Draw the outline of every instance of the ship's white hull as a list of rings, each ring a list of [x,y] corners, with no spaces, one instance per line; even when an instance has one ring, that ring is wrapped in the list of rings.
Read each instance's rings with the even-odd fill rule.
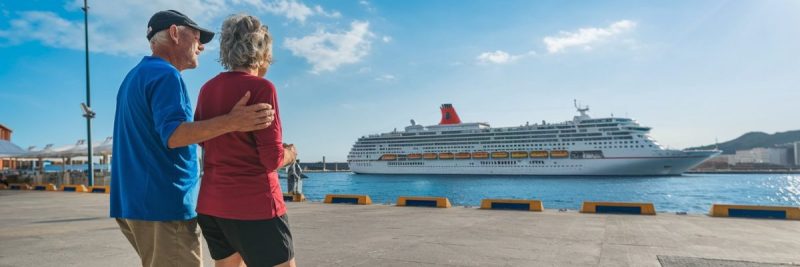
[[[683,156],[665,157],[628,157],[593,159],[531,159],[490,159],[480,160],[476,159],[464,160],[418,160],[354,162],[350,164],[351,170],[356,173],[371,174],[456,174],[479,175],[548,175],[583,176],[657,176],[680,175],[718,153],[710,151],[697,151]]]

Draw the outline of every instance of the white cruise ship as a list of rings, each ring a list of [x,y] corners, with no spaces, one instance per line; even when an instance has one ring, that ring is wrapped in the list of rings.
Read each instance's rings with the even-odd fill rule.
[[[649,134],[650,129],[629,118],[591,118],[587,113],[589,107],[581,108],[576,103],[575,107],[580,114],[569,121],[558,123],[546,123],[512,127],[491,128],[488,123],[462,123],[452,105],[444,103],[441,107],[442,119],[438,125],[425,126],[416,124],[414,120],[403,130],[360,137],[353,146],[348,156],[349,167],[354,173],[377,174],[466,174],[499,175],[595,175],[603,176],[634,175],[650,176],[659,175],[679,175],[708,159],[722,152],[718,150],[690,151],[669,150],[657,143]]]

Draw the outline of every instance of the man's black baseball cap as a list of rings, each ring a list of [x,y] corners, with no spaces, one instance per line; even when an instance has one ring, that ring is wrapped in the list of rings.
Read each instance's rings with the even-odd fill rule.
[[[160,11],[154,14],[150,19],[148,23],[147,38],[149,40],[158,32],[162,30],[167,29],[172,25],[181,26],[181,25],[193,28],[200,32],[200,41],[203,45],[209,42],[214,38],[214,32],[206,29],[199,26],[187,16],[175,10],[168,10],[164,11]]]

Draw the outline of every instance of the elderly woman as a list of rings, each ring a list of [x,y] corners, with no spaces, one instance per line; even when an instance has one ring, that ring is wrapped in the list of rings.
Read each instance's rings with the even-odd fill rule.
[[[294,266],[293,243],[276,169],[294,162],[296,155],[294,146],[283,143],[279,108],[275,86],[264,78],[272,59],[272,39],[267,28],[256,17],[242,14],[229,17],[223,23],[220,41],[220,61],[226,70],[210,80],[202,88],[199,95],[195,119],[200,120],[226,114],[235,106],[257,103],[268,103],[274,107],[274,121],[268,128],[251,132],[232,132],[201,143],[204,150],[203,174],[197,208],[198,220],[216,266],[239,266],[243,263],[249,266]],[[238,98],[243,95],[252,96],[246,103]]]

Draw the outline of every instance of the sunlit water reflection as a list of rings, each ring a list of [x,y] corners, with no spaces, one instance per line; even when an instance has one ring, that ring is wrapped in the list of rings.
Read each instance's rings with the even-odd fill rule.
[[[778,174],[690,174],[674,177],[546,177],[536,176],[530,177],[508,176],[412,175],[361,175],[341,173],[307,173],[309,178],[303,180],[306,197],[313,201],[321,201],[326,194],[368,194],[375,203],[394,203],[398,196],[447,196],[454,205],[469,206],[478,206],[482,198],[514,198],[539,199],[543,201],[546,208],[557,208],[578,209],[582,201],[617,201],[650,202],[655,204],[657,211],[664,212],[684,211],[694,213],[706,213],[712,203],[721,203],[800,206],[800,175]],[[282,187],[286,188],[285,180],[281,180]]]

